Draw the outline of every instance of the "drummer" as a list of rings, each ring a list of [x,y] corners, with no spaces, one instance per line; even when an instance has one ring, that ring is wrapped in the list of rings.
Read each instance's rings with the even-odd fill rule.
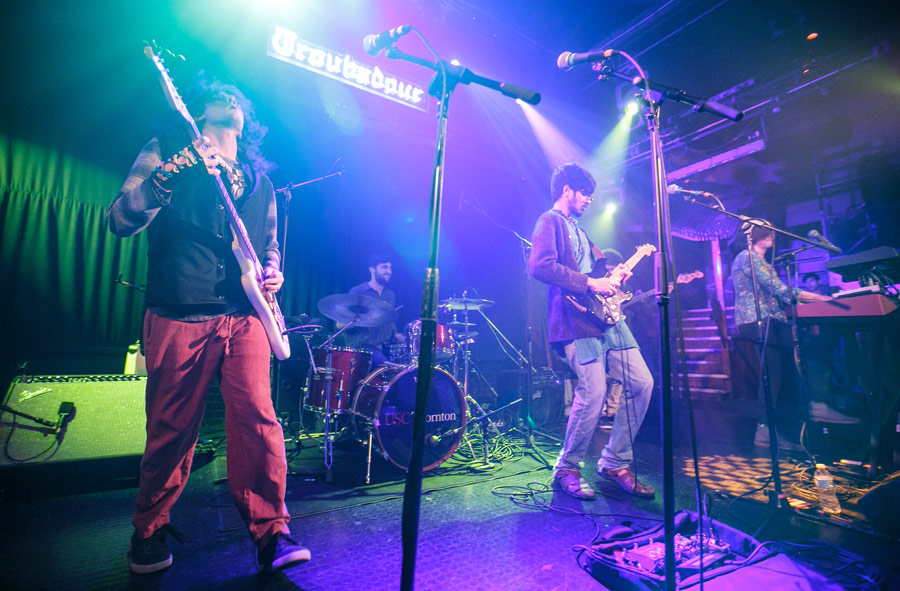
[[[403,334],[397,332],[395,323],[391,322],[380,326],[371,328],[357,327],[352,327],[343,332],[344,346],[372,352],[372,367],[384,364],[388,359],[384,352],[391,342],[402,342],[404,338]],[[388,303],[392,308],[396,308],[396,295],[387,285],[392,275],[392,264],[389,256],[381,254],[374,254],[369,257],[368,266],[370,276],[369,280],[350,289],[349,294],[361,294],[377,298]]]

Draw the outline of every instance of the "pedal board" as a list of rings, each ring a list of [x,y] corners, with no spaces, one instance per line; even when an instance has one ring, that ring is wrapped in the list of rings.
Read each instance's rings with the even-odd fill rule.
[[[620,564],[642,572],[657,574],[663,574],[665,570],[665,544],[661,542],[650,542],[643,545],[634,544],[634,547],[615,552],[616,561]],[[685,537],[676,533],[674,540],[676,559],[676,568],[680,570],[699,570],[701,566],[700,545],[699,536]],[[703,542],[702,568],[706,569],[722,561],[731,555],[730,547],[726,544],[718,541],[712,540],[707,537]]]

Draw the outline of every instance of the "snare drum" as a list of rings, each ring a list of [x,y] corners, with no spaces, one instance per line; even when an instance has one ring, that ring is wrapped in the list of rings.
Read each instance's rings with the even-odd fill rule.
[[[403,369],[385,366],[377,369],[360,383],[354,397],[351,413],[351,424],[360,441],[368,436],[369,431],[373,431],[373,439],[385,458],[402,469],[407,470],[411,456],[412,426],[416,398],[417,368]],[[462,439],[466,418],[465,399],[459,386],[449,374],[437,367],[434,371],[426,418],[426,440],[423,459],[423,471],[430,470],[445,461],[456,449]],[[458,428],[457,432],[451,435],[440,436]]]
[[[435,331],[435,349],[434,360],[443,360],[451,358],[454,352],[454,345],[449,327],[445,325],[437,324]],[[421,324],[421,320],[416,320],[408,325],[407,331],[410,344],[410,350],[412,358],[414,364],[418,358],[420,350]]]
[[[332,356],[331,363],[332,371],[330,397],[326,396],[328,382],[325,375],[329,350],[325,349],[317,349],[312,352],[316,370],[309,381],[306,406],[312,410],[326,410],[326,399],[331,403],[327,406],[331,412],[341,412],[349,410],[353,392],[359,383],[369,373],[371,361],[371,352],[348,348],[334,348],[330,350]]]

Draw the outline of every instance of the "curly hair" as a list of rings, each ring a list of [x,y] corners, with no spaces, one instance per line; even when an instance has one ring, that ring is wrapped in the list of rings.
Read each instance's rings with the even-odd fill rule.
[[[222,82],[214,78],[209,77],[201,70],[190,88],[185,92],[185,102],[191,114],[202,113],[206,104],[218,99],[226,99],[233,96],[244,115],[244,125],[243,130],[237,142],[239,159],[250,164],[256,170],[262,172],[268,172],[275,168],[273,164],[265,159],[261,151],[262,139],[269,130],[256,119],[253,105],[249,100],[235,85]]]
[[[592,175],[586,170],[577,164],[573,163],[568,163],[560,166],[554,170],[551,179],[551,195],[554,201],[560,198],[566,185],[576,192],[579,191],[583,194],[588,196],[592,194],[595,188],[596,183]]]

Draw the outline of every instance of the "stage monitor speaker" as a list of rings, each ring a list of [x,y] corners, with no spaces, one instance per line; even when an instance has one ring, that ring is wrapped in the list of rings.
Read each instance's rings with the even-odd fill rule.
[[[3,401],[5,408],[0,413],[0,482],[5,490],[19,486],[36,486],[44,488],[51,483],[87,484],[93,482],[121,479],[136,479],[146,437],[145,432],[144,397],[146,377],[129,375],[95,375],[91,376],[31,376],[15,378]]]
[[[867,521],[877,532],[895,539],[900,537],[900,513],[896,510],[900,502],[900,470],[888,477],[857,500],[857,506],[866,517]]]

